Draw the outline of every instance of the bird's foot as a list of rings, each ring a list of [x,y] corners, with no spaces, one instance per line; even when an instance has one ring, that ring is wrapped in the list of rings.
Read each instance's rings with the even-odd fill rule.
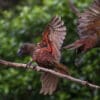
[[[31,67],[33,61],[31,61],[26,64],[26,69],[27,69]]]

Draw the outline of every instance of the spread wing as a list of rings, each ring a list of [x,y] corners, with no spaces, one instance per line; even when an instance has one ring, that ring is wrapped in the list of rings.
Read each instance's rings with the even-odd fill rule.
[[[100,41],[100,0],[94,0],[94,1],[90,7],[79,16],[78,23],[78,28],[77,26],[78,30],[78,35],[79,33],[80,38],[84,38],[89,36],[92,35],[96,35]]]
[[[56,17],[53,17],[45,29],[43,33],[42,44],[46,46],[50,49],[51,48],[52,49],[52,53],[57,61],[58,60],[60,59],[60,49],[63,43],[63,41],[65,37],[66,33],[66,27],[64,26],[64,22],[62,21],[60,17],[54,16]]]

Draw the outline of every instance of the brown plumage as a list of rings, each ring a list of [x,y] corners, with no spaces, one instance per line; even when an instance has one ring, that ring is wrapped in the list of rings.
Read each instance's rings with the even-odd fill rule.
[[[64,48],[69,49],[75,49],[79,52],[77,53],[85,52],[91,49],[92,48],[97,47],[99,46],[100,48],[100,0],[94,0],[94,1],[90,7],[82,13],[81,13],[77,11],[79,10],[75,11],[77,9],[74,9],[75,7],[72,3],[71,1],[70,3],[72,10],[73,8],[75,12],[78,17],[78,23],[77,28],[78,32],[77,30],[80,39],[75,41],[75,42],[71,44],[64,47]]]
[[[20,49],[18,53],[21,55],[31,55],[34,62],[35,60],[39,66],[49,68],[62,73],[64,74],[68,74],[68,70],[67,69],[64,65],[60,64],[60,60],[61,56],[60,50],[63,43],[64,37],[65,39],[66,31],[66,27],[64,26],[64,22],[62,21],[60,17],[55,16],[55,17],[52,18],[52,19],[46,27],[43,33],[43,36],[41,42],[37,43],[36,45],[28,43],[23,44]],[[40,79],[42,84],[42,89],[41,87],[40,93],[43,93],[44,95],[48,94],[51,95],[56,89],[58,82],[58,77],[49,73],[45,72],[44,72],[41,77]]]

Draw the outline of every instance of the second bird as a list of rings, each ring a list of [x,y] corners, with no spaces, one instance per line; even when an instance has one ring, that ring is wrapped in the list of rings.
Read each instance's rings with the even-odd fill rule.
[[[78,12],[77,8],[75,7],[71,1],[69,1],[70,4],[72,9],[78,17],[78,24],[77,26],[78,34],[80,38],[81,39],[77,40],[73,43],[64,47],[64,48],[69,49],[76,49],[78,53],[83,53],[88,51],[93,48],[98,47],[100,47],[100,0],[94,0],[94,1],[90,7],[82,13]]]

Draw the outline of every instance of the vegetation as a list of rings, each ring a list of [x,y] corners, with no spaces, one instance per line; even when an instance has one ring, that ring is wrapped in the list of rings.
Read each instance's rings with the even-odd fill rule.
[[[76,30],[76,17],[70,9],[68,5],[67,0],[29,0],[19,1],[16,4],[16,5],[12,3],[6,7],[4,7],[0,5],[0,58],[3,59],[15,62],[27,63],[30,59],[29,57],[25,58],[21,58],[17,56],[17,51],[19,47],[20,44],[24,42],[37,42],[41,39],[42,33],[45,27],[51,18],[55,15],[63,16],[62,17],[63,21],[64,20],[65,24],[68,29],[68,33],[64,42],[64,45],[67,44],[71,43],[78,38],[78,36]],[[80,85],[72,82],[61,79],[58,87],[56,92],[51,96],[44,96],[40,94],[39,93],[39,92],[41,85],[39,80],[40,74],[31,70],[20,69],[10,68],[4,67],[0,65],[0,100],[33,100],[33,99],[38,100],[90,100],[100,100],[100,91],[98,90],[94,90]],[[100,85],[100,77],[99,79],[100,71],[100,48],[95,48],[83,55],[81,55],[81,58],[83,58],[83,62],[79,66],[75,66],[74,62],[76,58],[76,54],[75,51],[62,50],[62,57],[61,62],[66,65],[69,69],[72,76],[89,81],[89,82],[94,83]],[[80,11],[84,10],[90,4],[91,0],[74,0],[75,5],[80,9]],[[6,3],[7,0],[5,0]],[[10,0],[11,3],[12,0]]]

